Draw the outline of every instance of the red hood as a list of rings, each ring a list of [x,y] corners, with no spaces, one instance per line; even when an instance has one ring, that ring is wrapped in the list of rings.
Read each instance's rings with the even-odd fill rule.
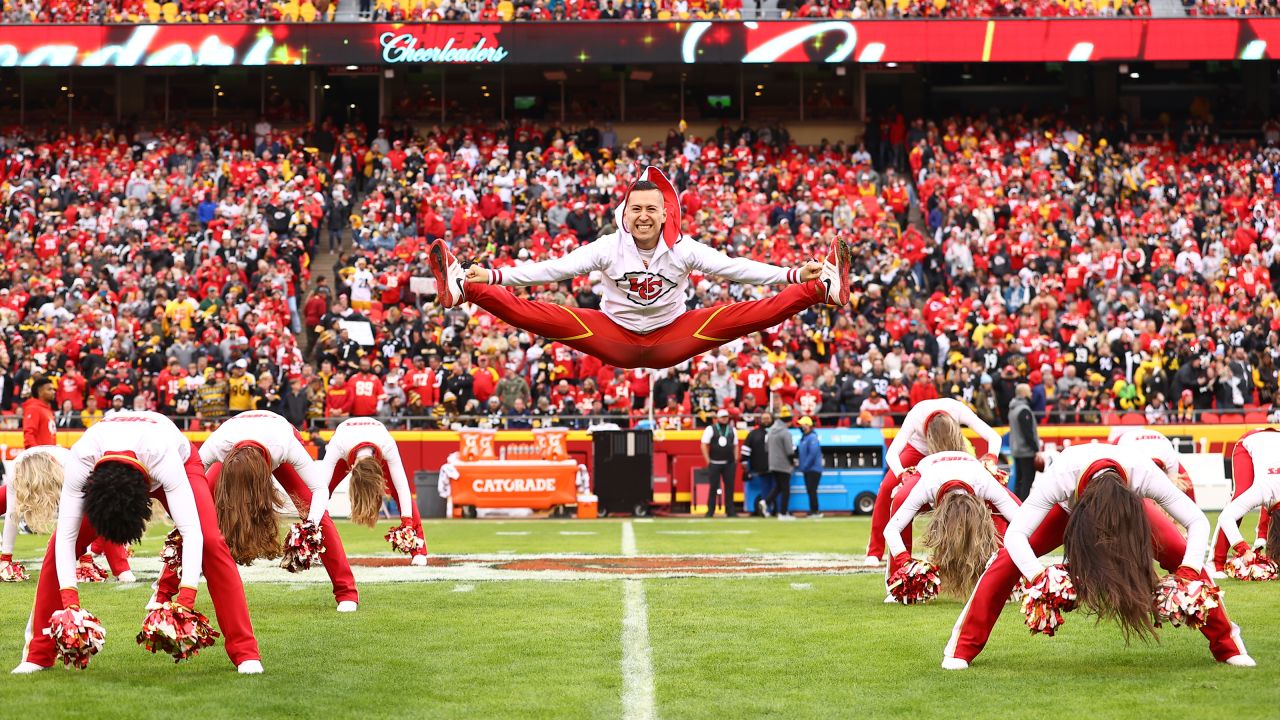
[[[640,174],[635,182],[646,181],[653,182],[663,195],[666,218],[662,231],[663,240],[669,247],[673,247],[680,240],[680,225],[681,215],[678,194],[670,181],[657,167],[647,166]],[[621,230],[629,235],[631,231],[623,224],[623,214],[632,190],[629,188],[622,202],[615,211],[617,225]]]

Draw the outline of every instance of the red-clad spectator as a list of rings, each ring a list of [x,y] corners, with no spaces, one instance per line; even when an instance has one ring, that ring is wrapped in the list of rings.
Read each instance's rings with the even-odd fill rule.
[[[384,398],[382,378],[373,373],[370,360],[366,357],[360,359],[360,371],[351,376],[347,383],[350,393],[350,405],[349,414],[354,417],[370,417],[378,415],[379,402]]]

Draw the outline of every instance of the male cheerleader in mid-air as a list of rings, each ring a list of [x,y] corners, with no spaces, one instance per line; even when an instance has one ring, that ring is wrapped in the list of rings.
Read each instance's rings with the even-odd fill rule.
[[[801,267],[790,269],[725,255],[681,233],[677,191],[656,167],[647,167],[614,213],[618,230],[557,259],[500,269],[487,269],[474,265],[464,270],[441,239],[432,244],[429,257],[441,302],[446,308],[471,301],[508,324],[565,344],[620,368],[666,368],[733,340],[771,327],[815,304],[848,305],[851,246],[841,238],[832,245],[825,262],[810,261]],[[525,300],[498,286],[532,286],[566,280],[600,270],[605,277],[602,311]],[[764,299],[686,311],[686,290],[693,270],[748,285],[791,285],[777,294]]]

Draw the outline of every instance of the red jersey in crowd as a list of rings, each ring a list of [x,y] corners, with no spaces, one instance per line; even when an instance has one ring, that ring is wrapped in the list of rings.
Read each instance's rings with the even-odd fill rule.
[[[350,415],[355,416],[372,416],[376,415],[379,397],[383,394],[383,385],[381,379],[371,373],[362,372],[352,376],[349,383],[352,397]]]

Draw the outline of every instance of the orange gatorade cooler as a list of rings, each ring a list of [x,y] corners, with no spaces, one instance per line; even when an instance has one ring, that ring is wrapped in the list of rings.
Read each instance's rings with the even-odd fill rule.
[[[577,517],[580,519],[596,519],[598,516],[598,498],[593,495],[579,495],[577,501]]]

